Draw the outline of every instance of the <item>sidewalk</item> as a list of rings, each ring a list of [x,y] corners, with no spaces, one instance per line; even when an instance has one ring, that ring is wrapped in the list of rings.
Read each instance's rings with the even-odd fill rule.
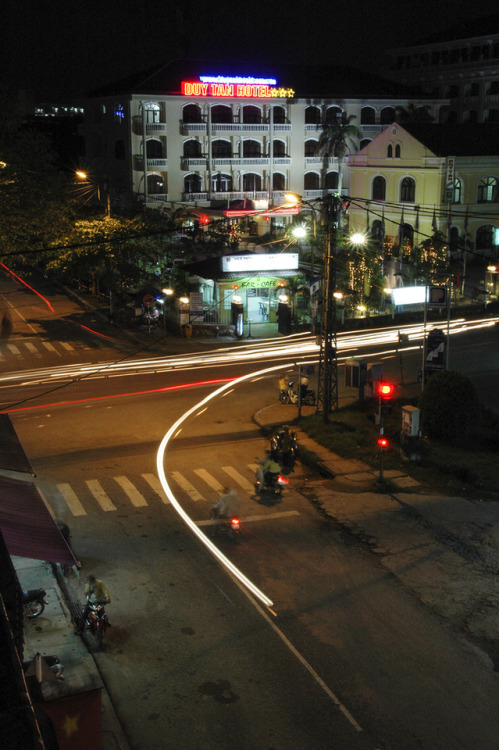
[[[56,655],[63,666],[64,680],[44,681],[41,686],[43,697],[48,700],[70,696],[100,688],[102,705],[102,747],[106,750],[130,750],[128,745],[95,661],[82,638],[74,633],[75,627],[71,617],[66,598],[60,587],[51,564],[38,560],[19,557],[12,557],[13,563],[23,590],[41,588],[45,589],[48,603],[44,611],[38,618],[28,621],[25,630],[24,662],[33,659],[38,652],[42,656]]]

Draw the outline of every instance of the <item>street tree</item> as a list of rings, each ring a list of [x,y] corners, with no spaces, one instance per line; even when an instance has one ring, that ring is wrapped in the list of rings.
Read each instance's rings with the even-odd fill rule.
[[[357,117],[354,115],[347,115],[343,110],[342,114],[332,121],[325,124],[319,138],[317,148],[317,154],[325,158],[325,170],[329,158],[333,157],[337,157],[338,161],[338,180],[337,193],[341,195],[342,186],[343,164],[346,154],[355,148],[357,140],[360,140],[361,132],[351,121]]]

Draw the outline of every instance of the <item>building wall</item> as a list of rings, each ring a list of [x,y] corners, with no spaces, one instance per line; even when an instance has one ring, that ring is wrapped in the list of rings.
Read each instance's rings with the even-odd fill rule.
[[[336,158],[325,160],[313,154],[305,155],[305,143],[319,138],[328,109],[333,107],[355,117],[352,122],[362,131],[362,143],[375,137],[392,121],[396,106],[407,107],[408,100],[378,99],[373,100],[297,99],[278,98],[270,100],[230,98],[224,99],[188,97],[179,95],[143,96],[135,94],[124,97],[96,98],[85,102],[86,120],[84,128],[86,155],[83,166],[101,181],[108,179],[113,205],[124,205],[139,202],[158,207],[184,203],[207,207],[224,207],[230,200],[255,196],[253,180],[244,186],[242,177],[250,172],[258,175],[256,198],[267,198],[269,183],[275,186],[271,191],[271,203],[278,205],[284,193],[292,191],[312,200],[334,191],[338,162]],[[225,104],[232,111],[232,123],[210,123],[210,108]],[[210,178],[219,172],[229,174],[233,183],[230,190],[210,191]],[[229,143],[231,156],[209,159],[210,148],[217,139]],[[243,123],[241,113],[244,106],[257,107],[261,112],[261,123]],[[202,122],[186,123],[182,113],[187,105],[199,105]],[[261,145],[261,157],[243,156],[244,143],[251,139]],[[187,141],[198,141],[201,156],[184,158],[184,147]],[[421,98],[414,105],[427,105],[437,120],[441,102]],[[270,128],[270,111],[273,106],[284,109],[284,122],[276,120]],[[200,190],[186,191],[185,179],[190,175],[200,181]],[[269,151],[277,140],[282,142],[282,154],[269,159]],[[345,163],[343,182],[343,192],[349,191],[349,172]],[[145,173],[148,177],[149,189],[144,193]],[[145,172],[144,151],[150,150]],[[352,142],[350,151],[355,152],[360,144]],[[314,111],[317,115],[317,123],[309,121]]]

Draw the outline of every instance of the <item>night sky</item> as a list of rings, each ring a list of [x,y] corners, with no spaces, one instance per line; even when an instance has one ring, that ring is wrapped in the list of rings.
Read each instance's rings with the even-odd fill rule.
[[[378,73],[384,50],[420,40],[457,22],[490,15],[494,10],[491,0],[438,0],[430,5],[407,0],[362,0],[356,3],[310,0],[298,4],[289,2],[218,0],[186,2],[182,0],[84,0],[3,0],[0,4],[1,43],[0,48],[0,80],[3,86],[28,89],[36,102],[58,100],[77,95],[178,57],[228,60],[240,63],[238,73],[251,74],[251,60],[269,63],[269,76],[272,63],[346,64]]]

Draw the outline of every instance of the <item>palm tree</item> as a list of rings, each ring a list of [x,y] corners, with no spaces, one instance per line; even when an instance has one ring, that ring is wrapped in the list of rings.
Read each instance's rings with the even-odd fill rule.
[[[343,111],[340,116],[333,121],[325,124],[318,140],[317,154],[324,157],[327,165],[327,158],[336,156],[338,160],[338,186],[337,191],[341,196],[342,183],[343,161],[346,154],[351,146],[355,146],[355,140],[361,139],[361,132],[355,125],[351,124],[356,115],[348,115]]]

